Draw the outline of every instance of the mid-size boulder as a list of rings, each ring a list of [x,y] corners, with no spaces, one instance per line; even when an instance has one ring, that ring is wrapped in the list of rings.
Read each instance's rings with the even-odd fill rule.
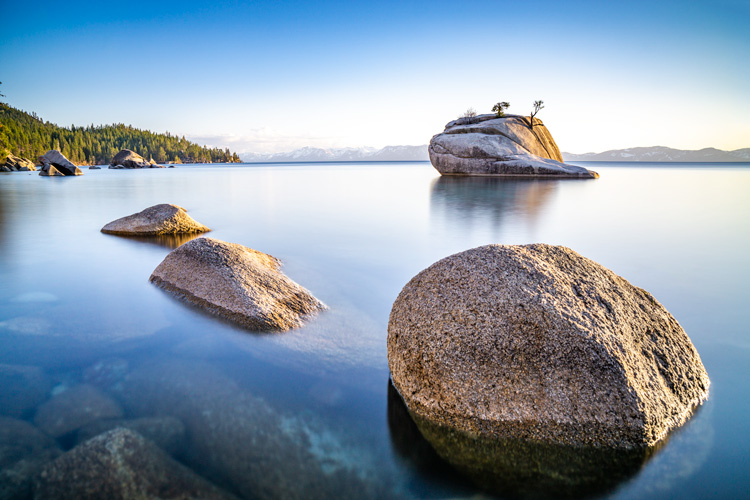
[[[240,324],[252,330],[265,331],[282,331],[301,326],[307,318],[327,307],[305,289],[280,272],[281,262],[274,257],[241,245],[208,238],[197,238],[184,244],[173,251],[159,264],[150,277],[150,281],[189,302],[215,314]]]
[[[114,156],[110,164],[109,168],[113,169],[120,168],[132,169],[141,168],[165,168],[157,164],[153,161],[148,161],[138,154],[128,149],[123,149]]]
[[[53,437],[62,436],[100,419],[113,419],[122,417],[122,410],[117,402],[94,387],[86,384],[80,384],[57,394],[39,407],[34,418],[35,425]]]
[[[393,305],[388,327],[388,359],[393,383],[416,418],[475,435],[571,445],[587,445],[625,448],[654,445],[690,417],[694,409],[708,397],[709,379],[697,352],[679,323],[652,295],[598,264],[565,247],[537,244],[520,246],[487,245],[444,258],[415,276],[404,288]]]
[[[59,456],[61,452],[54,439],[39,430],[25,421],[0,416],[0,500],[22,500],[31,498],[31,491],[33,480],[45,465]]]
[[[171,204],[158,204],[145,209],[141,212],[118,219],[107,224],[102,228],[101,232],[118,235],[145,236],[170,235],[180,234],[199,233],[210,231],[209,228],[199,223],[189,216],[184,208]]]
[[[174,460],[154,444],[132,430],[117,428],[84,442],[45,466],[36,478],[33,490],[35,499],[123,499],[163,500],[170,499],[229,499],[235,497],[210,483]]]
[[[564,163],[559,149],[551,135],[540,119],[534,118],[532,128],[530,118],[516,115],[507,115],[501,118],[494,115],[480,115],[473,117],[463,117],[448,123],[442,133],[436,135],[431,139],[428,150],[432,165],[443,175],[482,175],[503,176],[597,178],[598,174],[585,168]]]
[[[62,175],[66,176],[83,175],[81,169],[71,162],[58,150],[51,150],[39,157],[39,160],[42,165],[41,170],[39,175],[48,176]],[[53,173],[56,171],[60,173]]]
[[[11,154],[7,156],[5,160],[4,165],[8,170],[6,171],[36,171],[36,167],[34,163],[30,160],[25,158],[18,157]]]

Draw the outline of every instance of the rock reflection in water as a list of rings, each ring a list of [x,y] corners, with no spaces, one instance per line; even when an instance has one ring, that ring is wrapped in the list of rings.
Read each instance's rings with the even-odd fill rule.
[[[148,243],[171,249],[175,249],[185,243],[202,235],[204,233],[188,233],[186,234],[169,234],[149,236],[134,236],[112,235],[106,235],[113,237],[122,238],[136,242]]]
[[[441,215],[448,221],[463,222],[489,219],[497,226],[511,214],[515,213],[526,217],[529,222],[534,222],[557,189],[560,179],[523,179],[474,176],[441,176],[433,181],[431,189],[431,212]]]
[[[526,498],[578,498],[607,493],[637,473],[658,448],[623,450],[588,447],[573,447],[516,440],[491,440],[441,427],[420,419],[405,418],[409,413],[397,391],[389,383],[389,426],[393,443],[399,453],[413,463],[424,473],[441,469],[435,452],[482,489],[495,494]],[[434,451],[425,448],[431,445]]]

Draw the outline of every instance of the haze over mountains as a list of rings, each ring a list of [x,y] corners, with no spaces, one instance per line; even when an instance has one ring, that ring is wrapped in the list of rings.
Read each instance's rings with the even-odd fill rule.
[[[288,162],[325,162],[348,161],[429,161],[427,145],[418,146],[389,146],[379,149],[370,147],[346,148],[324,148],[306,147],[287,152],[266,154],[249,152],[240,154],[242,161],[247,162],[277,163]],[[653,147],[640,147],[606,151],[601,153],[589,153],[579,154],[562,152],[564,161],[657,162],[750,162],[750,147],[731,151],[725,151],[713,148],[707,148],[699,150],[681,150],[659,146]]]
[[[590,153],[578,154],[562,152],[564,161],[600,161],[649,162],[750,162],[750,148],[745,148],[732,151],[725,151],[713,148],[707,148],[699,150],[681,150],[658,146],[653,147],[640,147],[606,151],[601,153]]]
[[[267,154],[255,153],[243,153],[239,155],[244,162],[285,162],[348,161],[429,161],[426,144],[420,146],[387,146],[380,149],[368,147],[350,148],[334,148],[326,149],[311,147],[306,147],[287,152]]]

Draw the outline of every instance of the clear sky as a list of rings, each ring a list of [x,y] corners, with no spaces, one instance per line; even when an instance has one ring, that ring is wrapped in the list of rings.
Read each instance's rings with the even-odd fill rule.
[[[0,0],[4,23],[0,41],[0,89],[8,103],[61,125],[124,123],[160,132],[169,131],[211,146],[228,147],[239,152],[277,152],[305,146],[328,147],[423,144],[469,107],[488,113],[496,101],[510,101],[509,113],[528,114],[534,100],[543,99],[546,106],[539,114],[563,151],[579,153],[629,147],[662,145],[682,149],[713,147],[729,150],[750,147],[750,0],[674,1],[439,1],[277,1],[61,2]]]

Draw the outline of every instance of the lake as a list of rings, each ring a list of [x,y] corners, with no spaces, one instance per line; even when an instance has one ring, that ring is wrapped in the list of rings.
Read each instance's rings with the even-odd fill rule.
[[[453,253],[489,243],[519,244],[537,242],[565,245],[651,292],[680,322],[698,350],[712,382],[708,402],[648,459],[607,479],[585,495],[602,498],[741,498],[750,490],[750,204],[750,164],[661,164],[579,163],[600,173],[599,180],[536,180],[440,177],[428,162],[253,165],[178,165],[177,169],[86,170],[82,177],[42,178],[36,172],[0,174],[0,414],[40,425],[49,398],[85,387],[117,409],[102,410],[103,418],[161,419],[150,437],[162,444],[173,457],[222,488],[244,498],[469,498],[482,491],[435,454],[413,425],[390,385],[386,351],[387,323],[392,304],[406,281],[434,262]],[[281,334],[251,333],[187,305],[147,282],[152,271],[183,239],[132,239],[100,233],[104,224],[161,202],[184,206],[194,219],[212,228],[211,237],[247,246],[282,259],[284,272],[331,308],[302,328]],[[89,421],[86,427],[61,426],[55,442],[64,451],[96,432]]]

